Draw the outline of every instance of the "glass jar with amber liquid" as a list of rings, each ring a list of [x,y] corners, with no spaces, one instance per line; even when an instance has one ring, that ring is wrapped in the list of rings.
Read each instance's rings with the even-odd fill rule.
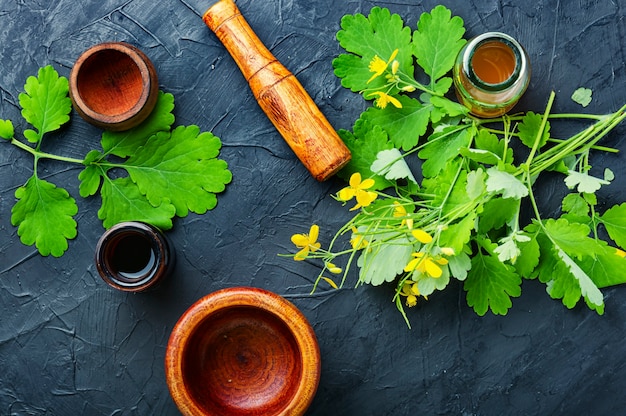
[[[523,47],[513,38],[506,34],[498,32],[488,32],[471,39],[463,48],[458,55],[453,71],[454,81],[457,97],[462,104],[469,108],[471,113],[479,117],[488,118],[497,117],[506,113],[515,105],[526,90],[530,80],[531,69],[528,56]]]

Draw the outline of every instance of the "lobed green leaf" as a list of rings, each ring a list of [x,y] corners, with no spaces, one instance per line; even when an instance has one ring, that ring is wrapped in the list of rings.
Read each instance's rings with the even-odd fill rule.
[[[342,81],[343,86],[355,92],[363,91],[369,88],[376,88],[384,84],[385,80],[380,77],[367,84],[372,75],[369,69],[370,62],[376,56],[387,61],[395,49],[399,49],[395,59],[399,62],[401,71],[407,74],[413,74],[414,70],[413,63],[411,41],[411,29],[405,26],[401,17],[396,14],[391,14],[387,8],[373,7],[368,17],[361,14],[345,15],[341,21],[341,29],[337,34],[337,39],[342,47],[351,54],[343,54],[336,58],[332,63],[335,73]]]
[[[389,105],[385,108],[369,107],[360,117],[361,122],[366,122],[371,125],[375,125],[379,126],[388,134],[389,138],[396,148],[400,148],[407,151],[415,147],[420,139],[426,132],[429,125],[430,118],[430,114],[432,107],[423,105],[420,101],[406,96],[401,95],[397,97],[403,107],[399,109]]]
[[[14,136],[14,128],[12,122],[9,120],[1,120],[0,118],[0,138],[11,140]]]
[[[605,227],[611,239],[621,247],[626,247],[626,203],[622,203],[622,204],[614,206],[606,211],[599,219]]]
[[[512,198],[518,200],[527,196],[529,192],[527,186],[519,179],[515,176],[507,172],[500,170],[496,167],[492,167],[487,170],[488,178],[486,182],[487,190],[497,194],[501,194],[503,198]]]
[[[123,165],[140,190],[154,206],[159,206],[163,200],[169,200],[176,208],[176,215],[183,217],[190,211],[201,214],[215,207],[217,203],[216,193],[223,191],[232,178],[225,161],[216,158],[221,147],[221,140],[209,132],[201,133],[199,126],[179,126],[171,132],[161,132],[151,137],[146,144],[138,149]]]
[[[448,163],[451,160],[458,156],[461,148],[465,148],[469,146],[475,133],[475,129],[462,124],[462,126],[452,126],[446,127],[430,136],[428,142],[418,154],[420,158],[426,160],[422,165],[423,176],[428,178],[435,177]]]
[[[363,251],[357,262],[360,269],[360,282],[377,286],[385,282],[392,282],[401,273],[411,257],[412,250],[412,246],[406,236],[400,235],[394,239],[385,241],[385,243],[371,244],[369,249]]]
[[[19,94],[19,102],[22,109],[22,115],[27,122],[37,129],[36,133],[29,133],[25,132],[25,136],[30,142],[37,143],[41,140],[44,134],[58,129],[64,124],[69,121],[69,115],[72,109],[70,97],[68,96],[69,86],[67,78],[59,76],[58,72],[51,66],[49,65],[39,69],[37,78],[33,76],[28,77],[24,89],[26,92]]]
[[[103,222],[103,226],[107,229],[118,223],[126,221],[139,221],[149,223],[163,230],[167,230],[172,228],[172,219],[176,214],[176,208],[166,199],[161,200],[158,204],[154,205],[146,199],[137,186],[129,177],[125,177],[112,180],[106,179],[103,184],[101,192],[102,200],[102,205],[98,212],[98,216]]]
[[[459,52],[466,42],[463,38],[465,31],[463,20],[457,16],[452,17],[451,11],[442,5],[438,5],[429,13],[423,13],[418,21],[417,28],[413,35],[413,52],[419,65],[431,78],[431,84],[448,73],[452,68]]]
[[[23,244],[30,246],[35,244],[41,255],[46,256],[51,255],[58,258],[68,249],[68,240],[77,237],[77,224],[73,217],[79,211],[75,201],[66,190],[39,178],[32,176],[25,185],[15,190],[15,196],[18,200],[12,209],[11,223],[18,228],[18,234]]]
[[[512,305],[511,297],[518,297],[521,293],[521,279],[512,266],[502,263],[496,258],[478,251],[473,257],[471,262],[472,266],[464,283],[464,289],[467,293],[467,301],[469,306],[480,316],[485,315],[488,310],[497,315],[505,315]]]
[[[532,148],[540,132],[541,125],[543,120],[543,115],[529,111],[523,116],[522,121],[518,126],[519,140],[525,145],[530,148]],[[540,137],[539,142],[538,149],[544,146],[548,141],[550,134],[550,123],[546,122],[545,128]]]
[[[381,151],[392,149],[393,146],[384,130],[379,126],[374,126],[370,127],[366,121],[356,122],[354,129],[354,134],[346,130],[339,130],[338,133],[353,155],[350,161],[337,175],[347,182],[353,173],[359,172],[363,178],[370,178],[374,179],[375,183],[372,189],[384,189],[390,186],[391,182],[380,175],[376,175],[371,169],[372,165]]]
[[[155,107],[147,119],[137,126],[131,129],[123,131],[103,131],[101,143],[104,154],[111,154],[120,157],[125,158],[134,154],[141,146],[145,145],[147,140],[153,135],[162,131],[169,131],[175,120],[175,118],[172,112],[174,108],[174,98],[172,94],[166,93],[160,90]]]
[[[594,250],[596,248],[595,239],[589,238],[590,228],[586,224],[572,223],[563,218],[556,219],[549,219],[544,222],[545,232],[557,248],[572,256],[581,259],[586,256],[593,256],[596,254]]]

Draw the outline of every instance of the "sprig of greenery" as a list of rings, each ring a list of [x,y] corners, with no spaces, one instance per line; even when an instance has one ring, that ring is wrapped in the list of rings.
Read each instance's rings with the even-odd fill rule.
[[[626,253],[620,247],[626,247],[626,203],[599,213],[596,192],[614,179],[609,169],[600,177],[591,176],[589,158],[591,150],[616,151],[597,144],[626,117],[626,106],[609,115],[553,114],[554,92],[549,95],[543,114],[531,112],[486,120],[473,117],[466,108],[447,97],[453,81],[447,77],[463,44],[463,21],[441,5],[429,12],[421,15],[415,31],[404,25],[400,16],[375,6],[367,17],[360,14],[344,16],[337,38],[346,52],[332,62],[343,86],[374,100],[374,105],[363,112],[351,131],[339,131],[354,157],[340,175],[350,183],[334,197],[344,203],[355,197],[357,212],[336,234],[326,249],[316,241],[318,233],[298,234],[294,241],[301,250],[295,260],[321,259],[324,265],[313,290],[323,281],[335,286],[334,280],[324,275],[329,271],[342,273],[341,285],[346,281],[354,260],[359,270],[358,284],[380,285],[390,283],[396,286],[394,302],[409,324],[404,305],[415,306],[419,300],[447,287],[453,279],[463,282],[469,306],[478,314],[507,314],[514,298],[520,296],[522,279],[537,279],[546,284],[548,294],[572,309],[582,298],[588,307],[602,315],[605,306],[600,288],[626,282]],[[565,186],[571,190],[562,203],[563,213],[557,218],[543,218],[534,188],[547,170],[563,173]],[[592,123],[570,138],[556,138],[553,123],[559,119]],[[414,175],[405,160],[418,157],[421,162],[421,175]],[[522,219],[522,202],[529,201],[533,212],[529,222]],[[349,248],[338,248],[344,235],[350,237]],[[600,227],[606,229],[610,239],[602,240]]]
[[[106,229],[122,221],[144,221],[166,230],[172,228],[172,219],[176,216],[185,217],[190,211],[201,214],[216,207],[218,194],[223,191],[232,178],[226,162],[217,158],[221,145],[220,139],[208,132],[201,133],[198,126],[181,126],[174,128],[174,97],[170,94],[160,92],[155,109],[145,121],[138,126],[123,132],[103,131],[100,150],[91,150],[83,160],[42,152],[41,145],[46,134],[59,129],[69,121],[71,109],[67,79],[60,76],[51,65],[40,69],[37,77],[32,76],[27,79],[24,92],[19,97],[23,117],[34,129],[25,129],[23,135],[31,145],[18,140],[11,120],[0,120],[0,137],[34,156],[33,176],[15,192],[16,202],[12,209],[11,223],[18,228],[18,234],[24,245],[35,245],[42,255],[61,256],[68,248],[68,240],[77,237],[77,224],[74,218],[79,211],[76,202],[67,191],[39,177],[38,168],[40,160],[50,159],[81,165],[79,193],[84,199],[100,193],[102,203],[97,215]]]

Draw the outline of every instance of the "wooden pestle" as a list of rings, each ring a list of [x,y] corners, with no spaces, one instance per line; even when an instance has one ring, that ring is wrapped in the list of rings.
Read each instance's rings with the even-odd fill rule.
[[[203,17],[204,22],[216,35],[224,45],[233,58],[243,74],[260,106],[288,144],[316,180],[324,181],[343,167],[351,158],[350,152],[333,128],[294,75],[283,66],[261,42],[242,15],[233,0],[220,0],[208,9]]]

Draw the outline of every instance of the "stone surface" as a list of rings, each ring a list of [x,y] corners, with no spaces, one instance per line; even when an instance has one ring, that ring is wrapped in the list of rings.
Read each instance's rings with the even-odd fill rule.
[[[626,287],[605,289],[606,313],[601,317],[581,306],[569,310],[549,297],[540,283],[527,280],[507,317],[476,316],[466,303],[461,285],[454,285],[408,312],[414,328],[409,330],[391,302],[392,288],[359,287],[309,294],[319,266],[277,256],[293,251],[290,234],[306,231],[312,222],[320,224],[322,242],[350,217],[348,211],[328,196],[344,185],[338,178],[319,184],[305,170],[258,107],[234,62],[187,1],[105,0],[98,2],[0,0],[0,118],[20,121],[18,97],[28,76],[50,63],[65,77],[81,52],[99,41],[126,41],[139,47],[155,62],[162,89],[175,95],[177,125],[196,124],[223,140],[221,157],[228,162],[234,179],[213,211],[176,220],[170,235],[178,252],[175,274],[158,291],[134,296],[112,290],[99,279],[93,261],[95,244],[104,230],[97,216],[99,198],[82,199],[78,194],[78,169],[57,163],[41,163],[40,175],[67,188],[79,204],[78,235],[62,258],[42,257],[33,248],[22,245],[9,219],[15,191],[33,173],[31,156],[5,142],[0,145],[0,413],[20,415],[179,415],[168,393],[162,362],[169,334],[179,316],[201,296],[221,288],[246,285],[269,289],[293,301],[311,321],[319,340],[322,356],[322,379],[309,415],[436,415],[620,414],[626,405],[622,389],[626,378]],[[542,112],[550,90],[557,91],[556,112],[581,111],[568,97],[580,86],[593,89],[593,103],[585,110],[594,114],[614,111],[625,102],[626,10],[615,0],[552,1],[450,0],[445,5],[464,19],[468,37],[487,31],[507,31],[527,48],[534,69],[530,89],[516,108]],[[334,36],[345,13],[368,13],[373,6],[388,7],[414,28],[421,13],[433,9],[437,1],[240,0],[238,6],[262,41],[297,76],[335,128],[349,128],[366,105],[361,97],[342,88],[330,63],[341,51]],[[74,115],[69,126],[46,142],[48,150],[79,158],[97,146],[101,132]],[[611,167],[618,179],[603,195],[603,207],[624,201],[626,165],[621,154],[592,157],[592,165]],[[565,190],[560,180],[544,181],[539,191],[546,216],[559,211],[558,203]],[[604,142],[625,151],[623,126]]]

